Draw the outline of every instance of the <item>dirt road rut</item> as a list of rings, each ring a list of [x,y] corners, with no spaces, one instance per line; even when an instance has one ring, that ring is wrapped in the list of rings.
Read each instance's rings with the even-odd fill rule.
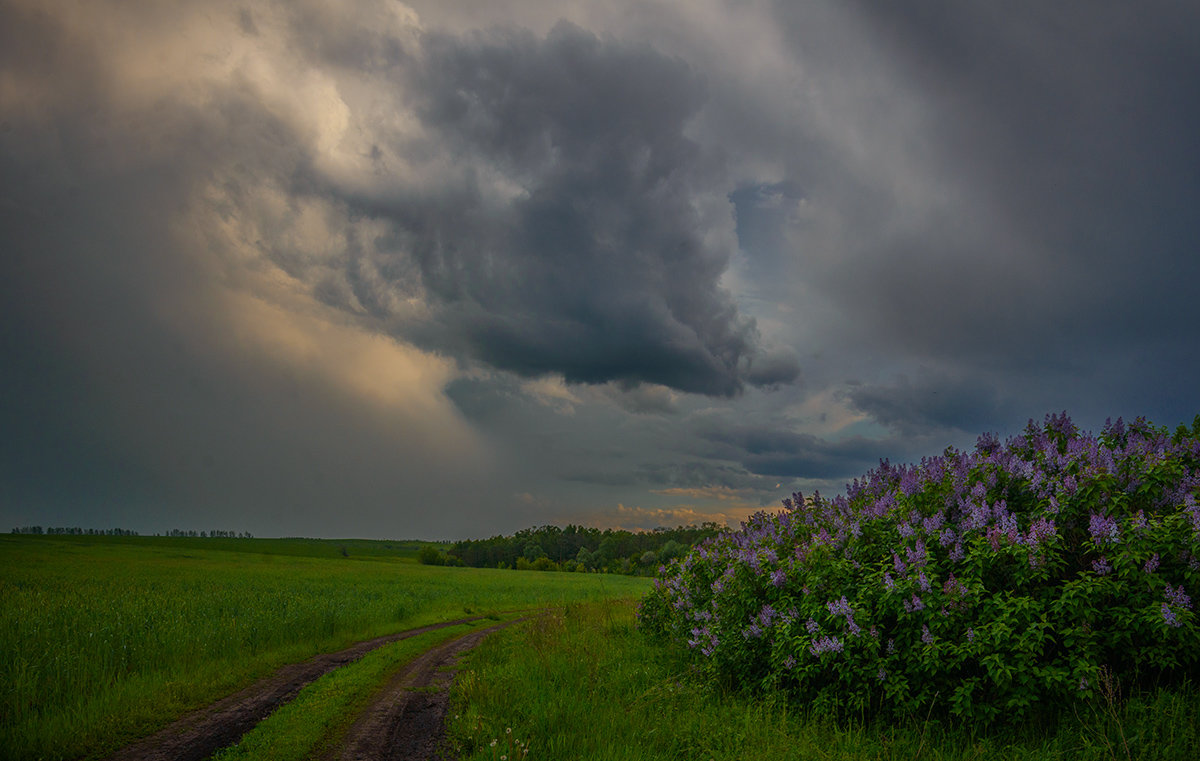
[[[449,698],[449,688],[459,656],[479,643],[485,636],[514,622],[506,622],[468,634],[425,652],[399,672],[353,725],[339,750],[326,756],[326,761],[431,761],[440,757],[444,750],[445,728],[444,720]]]
[[[305,686],[321,676],[358,659],[380,646],[430,631],[479,620],[482,615],[413,629],[363,642],[338,652],[320,655],[302,663],[285,666],[270,676],[236,693],[180,719],[154,734],[126,747],[109,757],[105,761],[202,761],[220,749],[237,742],[243,735],[280,706],[291,700]],[[438,660],[436,654],[451,648],[445,658],[453,658],[476,643],[487,632],[495,630],[499,626],[475,632],[425,653],[417,661],[432,657],[438,662],[430,668],[434,671],[449,660]],[[346,756],[350,758],[427,758],[427,756]],[[415,662],[404,669],[403,674],[414,674]],[[469,638],[470,642],[452,649]]]

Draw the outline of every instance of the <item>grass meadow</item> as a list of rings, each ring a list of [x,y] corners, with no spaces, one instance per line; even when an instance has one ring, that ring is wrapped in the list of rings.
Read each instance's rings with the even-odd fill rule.
[[[1200,691],[1190,688],[1121,700],[1100,698],[1087,711],[976,734],[918,715],[897,724],[839,724],[786,701],[706,688],[677,654],[646,639],[635,627],[632,601],[568,604],[564,610],[513,626],[491,637],[468,655],[453,692],[451,732],[462,751],[462,761],[611,760],[780,761],[786,759],[1058,759],[1192,759],[1200,757]]]
[[[415,563],[418,544],[355,541],[3,535],[0,544],[0,757],[14,759],[96,758],[266,674],[281,665],[387,633],[469,615],[642,594],[648,587],[648,579],[592,574],[537,573],[425,566]]]

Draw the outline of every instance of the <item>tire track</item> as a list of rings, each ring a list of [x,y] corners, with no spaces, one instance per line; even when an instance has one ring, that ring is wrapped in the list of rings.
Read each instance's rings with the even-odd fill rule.
[[[108,757],[105,761],[201,761],[221,749],[235,743],[247,732],[278,708],[292,699],[309,683],[341,666],[354,662],[378,647],[427,632],[475,621],[486,617],[481,615],[421,627],[365,641],[338,652],[319,655],[305,662],[284,666],[271,675],[231,695],[181,718],[155,733],[124,748]],[[500,627],[492,627],[484,631],[491,631]]]
[[[459,657],[478,644],[487,635],[524,619],[517,619],[472,632],[426,651],[401,669],[353,724],[339,749],[326,756],[324,761],[433,761],[444,750],[445,732],[444,720],[449,700],[449,691]]]

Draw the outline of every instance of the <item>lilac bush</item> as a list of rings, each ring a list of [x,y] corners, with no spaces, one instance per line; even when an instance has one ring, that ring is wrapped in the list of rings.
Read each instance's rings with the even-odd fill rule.
[[[1036,711],[1091,698],[1105,668],[1133,687],[1200,677],[1200,633],[1191,597],[1200,587],[1200,418],[1172,434],[1143,420],[1108,422],[1099,436],[1081,432],[1063,412],[1003,443],[984,433],[971,453],[949,449],[914,466],[882,463],[833,499],[795,494],[778,514],[758,513],[736,531],[724,532],[663,569],[639,610],[639,627],[687,647],[712,679],[744,687],[782,690],[820,709],[871,715],[921,715],[935,709],[976,724],[1019,720]]]

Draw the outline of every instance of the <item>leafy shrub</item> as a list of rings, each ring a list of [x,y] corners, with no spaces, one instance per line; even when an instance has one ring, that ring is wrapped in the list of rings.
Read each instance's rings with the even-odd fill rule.
[[[434,546],[430,545],[425,545],[419,550],[417,558],[419,563],[426,565],[433,565],[440,566],[446,564],[446,556]]]
[[[1110,674],[1130,685],[1144,687],[1200,677],[1200,632],[1190,598],[1200,587],[1200,419],[1173,435],[1144,421],[1107,423],[1099,437],[1079,431],[1063,412],[1003,443],[986,433],[971,453],[950,449],[917,465],[891,466],[886,460],[835,498],[792,496],[779,514],[758,513],[737,531],[721,534],[663,569],[639,611],[639,627],[689,647],[711,679],[734,685],[782,689],[817,708],[868,715],[947,713],[974,724],[1022,720],[1036,711],[1091,698]]]

